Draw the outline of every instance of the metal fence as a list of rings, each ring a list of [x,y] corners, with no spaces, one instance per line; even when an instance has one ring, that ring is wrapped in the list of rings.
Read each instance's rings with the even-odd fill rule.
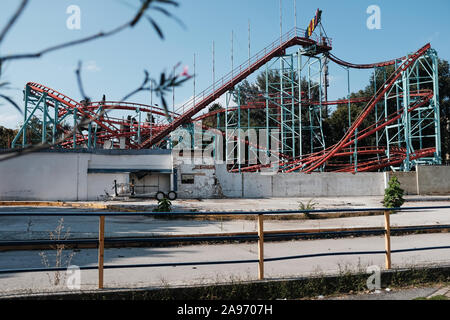
[[[391,269],[391,254],[405,252],[433,250],[450,249],[450,245],[392,250],[390,238],[392,232],[408,232],[450,229],[450,225],[440,225],[413,227],[397,227],[391,231],[390,219],[391,211],[415,211],[419,210],[426,214],[425,210],[450,209],[450,206],[430,206],[428,207],[386,208],[343,209],[299,210],[252,212],[243,211],[225,212],[172,212],[168,213],[154,212],[39,212],[0,212],[0,217],[13,216],[24,216],[28,217],[43,216],[63,217],[70,216],[99,216],[99,224],[98,239],[35,240],[15,241],[0,241],[0,248],[11,247],[22,247],[40,245],[56,246],[85,245],[95,245],[98,249],[98,266],[81,266],[79,270],[98,270],[98,288],[104,288],[104,269],[141,268],[177,266],[187,266],[233,264],[258,263],[258,279],[264,279],[264,263],[268,262],[297,259],[330,256],[357,255],[368,255],[385,254],[386,269]],[[119,239],[105,238],[105,218],[123,216],[184,217],[200,216],[254,216],[257,220],[258,231],[256,235],[240,234],[229,235],[172,237],[144,238],[123,238]],[[160,243],[183,243],[206,242],[209,241],[215,242],[230,241],[257,241],[258,249],[258,259],[237,260],[177,262],[144,264],[104,265],[104,256],[105,244],[118,244],[125,245],[131,243],[149,244]],[[349,230],[343,231],[293,232],[273,231],[269,233],[264,233],[264,216],[271,215],[309,214],[347,212],[368,212],[384,212],[385,224],[384,229]],[[329,252],[268,258],[264,258],[264,240],[275,241],[295,238],[319,236],[340,237],[350,235],[385,235],[385,250],[348,252]],[[38,268],[6,269],[0,270],[0,274],[34,272],[46,272],[63,271],[67,268],[61,267],[59,268]]]

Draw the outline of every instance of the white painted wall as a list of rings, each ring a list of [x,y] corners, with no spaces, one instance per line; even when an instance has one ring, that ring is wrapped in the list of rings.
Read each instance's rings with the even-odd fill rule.
[[[116,180],[118,185],[123,184],[129,184],[129,175],[126,173],[113,173],[109,174],[99,173],[91,173],[87,175],[87,200],[92,201],[100,200],[107,195],[112,196],[115,194],[114,184],[114,180]],[[119,188],[118,192],[121,193]]]
[[[107,193],[114,194],[114,179],[119,183],[129,183],[129,172],[108,172],[107,170],[126,170],[131,169],[154,170],[172,170],[172,157],[170,151],[162,154],[152,150],[145,150],[141,152],[120,152],[107,150],[109,151],[91,153],[79,151],[71,152],[38,152],[0,162],[0,200],[27,200],[72,201],[99,200]],[[161,180],[165,190],[170,182],[170,175],[166,174],[166,178]],[[97,170],[91,173],[87,172],[91,169]],[[99,174],[98,170],[106,171]]]
[[[59,154],[57,158],[55,154],[39,153],[35,153],[0,162],[0,200],[79,200],[79,190],[78,186],[80,173],[79,162],[87,162],[87,154]]]

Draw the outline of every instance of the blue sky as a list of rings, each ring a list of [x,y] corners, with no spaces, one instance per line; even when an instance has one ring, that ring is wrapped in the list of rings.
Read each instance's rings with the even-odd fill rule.
[[[88,95],[94,100],[100,100],[105,93],[108,100],[117,100],[139,85],[143,78],[143,70],[148,69],[156,78],[161,71],[169,70],[179,62],[192,68],[194,52],[197,57],[196,79],[197,93],[212,83],[212,41],[215,41],[216,80],[231,70],[231,31],[234,30],[234,56],[235,66],[246,60],[248,55],[248,20],[251,26],[251,52],[255,53],[274,41],[280,34],[279,0],[180,0],[180,8],[168,8],[187,25],[185,29],[174,21],[158,13],[152,15],[164,30],[165,40],[160,40],[147,21],[143,20],[138,26],[113,37],[48,54],[41,59],[16,61],[7,64],[1,81],[10,81],[12,89],[6,92],[22,105],[22,89],[28,81],[38,82],[53,88],[77,100],[81,98],[77,85],[74,71],[79,60],[84,62],[83,81]],[[340,1],[324,0],[309,1],[297,0],[297,27],[305,28],[318,7],[323,10],[323,25],[329,37],[333,38],[333,54],[344,60],[356,63],[371,63],[403,56],[430,42],[442,59],[450,60],[450,44],[448,40],[450,4],[448,0],[411,1],[401,0],[392,1],[378,0],[344,0]],[[138,0],[31,0],[24,14],[0,47],[0,54],[36,51],[49,46],[112,28],[130,19],[134,12],[126,3],[137,6]],[[329,93],[331,99],[346,96],[346,81],[342,68],[330,67],[332,81]],[[0,105],[0,125],[15,129],[21,120],[21,115],[8,105]],[[367,15],[366,10],[369,5],[378,5],[381,10],[381,30],[369,30],[366,26]],[[78,5],[81,9],[81,30],[69,30],[66,26],[68,5]],[[294,26],[293,0],[282,0],[283,31],[287,31]],[[367,85],[369,72],[365,71],[351,71],[351,88],[353,92]],[[20,0],[1,0],[0,29],[4,25]],[[180,104],[193,95],[193,84],[191,80],[176,92],[176,104]],[[132,102],[149,103],[151,99],[148,92],[133,97]]]

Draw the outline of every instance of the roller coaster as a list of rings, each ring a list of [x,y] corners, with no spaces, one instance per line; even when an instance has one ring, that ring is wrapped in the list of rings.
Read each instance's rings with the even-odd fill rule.
[[[202,134],[214,134],[213,147],[224,149],[226,163],[230,172],[256,172],[275,167],[278,172],[360,172],[384,170],[408,171],[418,164],[441,164],[441,159],[438,78],[438,59],[436,51],[428,44],[406,56],[388,61],[369,64],[353,64],[340,59],[332,54],[332,40],[325,36],[320,22],[320,34],[310,34],[305,30],[294,28],[201,92],[167,115],[159,106],[116,101],[78,102],[55,90],[34,82],[27,83],[24,92],[24,121],[11,147],[24,147],[37,143],[49,143],[54,148],[114,148],[127,149],[172,148],[174,138],[180,128],[195,131],[194,124],[214,118],[215,126],[201,125]],[[324,131],[324,117],[331,106],[348,109],[348,123],[341,139],[327,147]],[[348,90],[346,98],[329,102],[327,95],[329,85],[328,70],[331,61],[347,73]],[[373,96],[351,97],[350,69],[373,69]],[[258,70],[262,70],[261,77],[265,78],[265,88],[250,96],[241,92],[240,83]],[[251,142],[245,132],[254,129],[276,132],[276,142],[264,137]],[[276,160],[266,164],[258,160],[257,153],[274,156]],[[225,97],[226,105],[212,110],[211,106],[221,97]],[[352,117],[351,110],[355,103],[362,106],[358,115]],[[109,110],[126,114],[121,118],[110,115]],[[30,139],[30,131],[39,136],[39,141]],[[225,147],[217,144],[218,136],[225,140]],[[82,118],[86,124],[74,130]],[[253,121],[257,116],[261,121]]]

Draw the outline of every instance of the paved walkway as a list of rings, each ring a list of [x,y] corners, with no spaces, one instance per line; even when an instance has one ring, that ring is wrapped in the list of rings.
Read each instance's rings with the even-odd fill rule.
[[[226,220],[219,218],[215,221],[210,220],[156,219],[152,217],[132,216],[128,217],[106,217],[106,227],[105,231],[107,237],[123,237],[192,234],[204,234],[246,232],[257,232],[256,219],[250,220]],[[56,217],[0,217],[0,240],[49,239],[49,232],[54,231],[60,218]],[[381,214],[377,216],[370,216],[309,220],[266,220],[264,224],[265,231],[280,230],[316,229],[364,227],[384,227],[384,218]],[[297,209],[299,199],[235,199],[199,201],[201,202],[189,201],[190,204],[199,203],[198,209],[211,208],[215,205],[218,210],[247,210],[251,207],[255,210],[263,206],[267,208],[274,208],[278,205],[278,209]],[[431,210],[419,210],[399,212],[391,216],[391,226],[405,226],[450,224],[450,209],[433,209]],[[81,217],[64,217],[64,232],[70,238],[95,238],[98,234],[98,217],[85,216]],[[380,207],[381,197],[355,197],[353,198],[322,198],[315,200],[319,203],[316,208],[335,208],[340,209],[365,207],[369,208]],[[14,211],[21,212],[46,211],[67,212],[81,209],[47,207],[46,208],[8,207],[0,207],[0,211]],[[444,201],[439,197],[434,197],[435,201],[409,201],[405,203],[404,207],[439,206],[450,206],[450,201]],[[177,205],[184,206],[184,202],[176,201]]]
[[[114,289],[138,287],[142,288],[181,285],[193,285],[253,280],[257,279],[257,262],[252,263],[211,265],[192,264],[188,266],[116,269],[105,269],[105,287]],[[105,254],[105,265],[142,264],[237,260],[257,260],[257,245],[253,243],[241,244],[197,245],[178,247],[154,248],[136,248],[106,249]],[[269,262],[265,262],[265,277],[274,279],[349,272],[366,271],[368,266],[375,265],[383,269],[385,260],[384,253],[375,255],[348,255],[316,257]],[[364,238],[330,239],[298,241],[271,242],[265,243],[265,258],[282,257],[297,255],[338,252],[384,251],[384,237],[366,237]],[[18,293],[66,290],[64,272],[61,286],[55,286],[52,282],[56,273],[44,272],[32,273],[0,274],[0,294],[4,295]],[[397,253],[392,256],[393,268],[433,265],[448,265],[450,261],[450,249]],[[55,266],[56,256],[54,251],[14,251],[9,252],[0,252],[0,269],[25,268],[36,268],[44,266],[40,254],[44,252],[51,266]],[[448,234],[421,234],[396,237],[392,237],[392,250],[419,247],[441,246],[449,240]],[[63,251],[61,262],[65,265],[70,259],[70,264],[81,266],[96,266],[98,257],[97,249],[87,249],[76,252],[71,258],[72,250]],[[97,288],[97,270],[81,271],[81,290],[91,290]]]
[[[105,270],[106,288],[120,288],[213,283],[256,279],[257,263],[242,264],[210,265]],[[257,247],[255,243],[242,244],[200,245],[160,248],[135,248],[107,249],[105,253],[105,264],[131,264],[253,259],[257,259]],[[186,220],[162,220],[149,217],[115,217],[106,219],[106,236],[134,236],[176,234],[193,234],[256,231],[256,220],[208,221]],[[333,273],[347,270],[360,271],[371,265],[384,266],[384,254],[376,255],[319,257],[266,263],[266,276],[270,278],[293,277]],[[304,254],[343,251],[384,250],[384,237],[364,237],[358,238],[271,242],[265,244],[265,258]],[[0,236],[2,240],[35,239],[49,239],[49,232],[54,231],[58,223],[58,217],[1,217]],[[265,230],[317,229],[347,227],[384,227],[384,216],[364,216],[360,217],[314,220],[299,220],[265,221]],[[54,273],[39,273],[9,274],[0,275],[0,294],[13,294],[19,292],[67,290],[65,286],[55,287],[51,282],[54,278]],[[450,209],[425,210],[400,212],[391,216],[391,225],[396,226],[450,224]],[[436,250],[393,254],[393,267],[407,267],[433,264],[448,265],[450,261],[450,250]],[[392,237],[392,249],[449,245],[449,234],[433,234],[421,234]],[[44,267],[39,251],[15,251],[11,252],[0,252],[0,269]],[[77,217],[65,217],[63,235],[69,230],[70,237],[97,237],[99,218],[90,216]],[[336,208],[380,207],[380,196],[359,198],[317,199],[319,209],[329,205]],[[217,201],[217,211],[226,207],[230,210],[247,210],[252,204],[261,206],[261,200],[239,199]],[[77,251],[69,263],[82,266],[97,265],[97,249]],[[268,207],[283,209],[295,208],[298,199],[263,199]],[[97,271],[82,271],[82,290],[96,289],[97,281]],[[408,201],[404,206],[448,206],[450,202],[442,198],[434,198],[435,201]],[[2,207],[0,211],[73,211],[69,208],[38,208]],[[46,251],[49,264],[54,267],[56,258],[54,252]],[[72,251],[66,251],[62,263],[68,262]],[[199,202],[213,208],[215,200]]]

